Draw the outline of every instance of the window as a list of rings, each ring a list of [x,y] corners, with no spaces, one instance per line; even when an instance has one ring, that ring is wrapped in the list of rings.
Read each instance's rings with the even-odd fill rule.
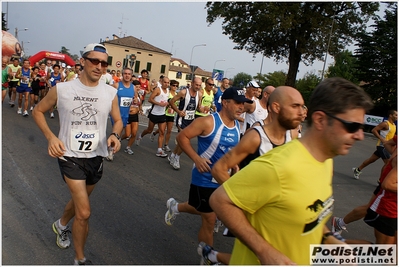
[[[161,69],[160,73],[162,74],[166,74],[165,73],[166,66],[165,65],[161,65]]]
[[[107,61],[109,65],[112,65],[112,61],[113,57],[112,56],[108,56],[108,57]]]
[[[129,52],[129,50],[125,50],[125,52]]]
[[[186,80],[191,80],[191,74],[186,74]]]
[[[152,63],[148,62],[147,61],[147,66],[146,70],[150,72],[151,70]]]
[[[206,77],[202,77],[202,79],[201,79],[204,84],[207,78]]]
[[[136,59],[135,63],[134,72],[136,73],[140,73],[140,61],[137,61]]]
[[[176,79],[181,79],[182,77],[182,71],[181,73],[180,71],[176,73]]]

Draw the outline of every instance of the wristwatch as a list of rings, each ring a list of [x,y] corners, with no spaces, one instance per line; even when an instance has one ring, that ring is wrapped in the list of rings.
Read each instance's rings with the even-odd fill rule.
[[[114,132],[110,134],[110,136],[113,135],[120,141],[121,141],[121,138],[118,133],[117,133]]]

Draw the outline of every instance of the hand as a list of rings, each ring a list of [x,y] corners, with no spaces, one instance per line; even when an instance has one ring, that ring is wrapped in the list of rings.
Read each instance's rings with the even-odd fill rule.
[[[185,112],[183,111],[179,111],[179,113],[178,113],[180,117],[184,117],[185,116]]]
[[[55,158],[63,156],[66,150],[64,145],[62,141],[56,137],[54,135],[54,137],[48,140],[48,152],[50,156]]]
[[[121,144],[121,143],[118,138],[114,135],[110,135],[107,140],[107,145],[108,147],[112,147],[114,151],[114,153],[118,152],[120,150]]]
[[[196,167],[200,173],[209,172],[211,171],[211,169],[209,165],[213,163],[208,159],[203,158],[199,157],[198,159],[194,161]]]

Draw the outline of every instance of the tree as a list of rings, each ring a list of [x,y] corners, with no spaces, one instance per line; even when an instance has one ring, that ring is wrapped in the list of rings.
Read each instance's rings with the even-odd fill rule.
[[[5,18],[5,13],[2,13],[2,30],[7,31],[8,31],[7,22]]]
[[[329,77],[341,77],[346,79],[356,84],[358,84],[357,75],[357,58],[353,56],[352,52],[348,50],[344,50],[343,52],[339,53],[334,57],[335,61],[333,65],[329,66],[326,76]]]
[[[303,98],[305,102],[306,103],[307,103],[313,90],[321,81],[320,77],[313,72],[307,72],[304,76],[304,77],[298,80],[296,84],[296,87],[299,92],[301,92]]]
[[[275,87],[279,86],[284,85],[286,80],[287,74],[283,71],[273,71],[275,72],[260,75],[259,73],[253,78],[259,81],[259,85],[263,88],[269,85],[271,85]]]
[[[59,52],[59,53],[64,54],[70,56],[76,63],[79,59],[79,56],[75,54],[71,55],[73,54],[70,54],[69,49],[65,48],[67,47],[62,46],[60,51]]]
[[[362,82],[362,86],[375,102],[374,114],[386,116],[387,111],[392,108],[397,109],[397,48],[397,4],[395,3],[388,7],[385,11],[384,19],[378,19],[375,24],[371,26],[375,29],[370,33],[365,33],[361,35],[357,45],[359,48],[355,50],[355,55],[358,60],[358,64],[357,68],[358,72],[357,79]]]
[[[328,53],[335,55],[351,42],[356,35],[365,29],[368,21],[379,8],[379,2],[329,2],[210,2],[206,3],[207,13],[207,21],[210,25],[219,18],[223,19],[223,34],[228,35],[237,45],[234,49],[244,49],[253,54],[260,53],[266,57],[273,58],[277,62],[288,61],[289,68],[285,84],[294,87],[300,61],[307,65],[312,64],[315,59],[324,60],[327,45],[327,41],[332,33]]]
[[[248,82],[252,80],[252,76],[246,73],[242,72],[238,73],[233,77],[233,86],[239,87],[241,88],[245,87]]]

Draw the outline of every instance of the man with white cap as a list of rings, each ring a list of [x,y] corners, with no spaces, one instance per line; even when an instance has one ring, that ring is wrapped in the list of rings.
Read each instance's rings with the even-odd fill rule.
[[[48,140],[48,151],[50,156],[57,158],[61,174],[69,189],[72,198],[67,204],[60,219],[54,222],[52,227],[57,236],[56,243],[61,248],[68,248],[70,244],[68,222],[74,217],[72,230],[75,252],[74,265],[84,265],[92,263],[84,257],[84,248],[89,228],[90,206],[89,197],[94,189],[96,183],[101,179],[103,171],[103,158],[108,155],[107,147],[111,145],[116,153],[120,148],[120,134],[122,130],[122,122],[118,105],[118,99],[114,87],[98,82],[103,72],[107,67],[108,52],[102,44],[90,44],[85,47],[80,63],[84,68],[79,78],[70,82],[56,84],[39,104],[33,109],[33,116],[40,129]],[[60,129],[58,137],[53,133],[46,122],[44,113],[57,103],[60,121]],[[112,132],[107,138],[106,131],[109,113],[114,121]]]

